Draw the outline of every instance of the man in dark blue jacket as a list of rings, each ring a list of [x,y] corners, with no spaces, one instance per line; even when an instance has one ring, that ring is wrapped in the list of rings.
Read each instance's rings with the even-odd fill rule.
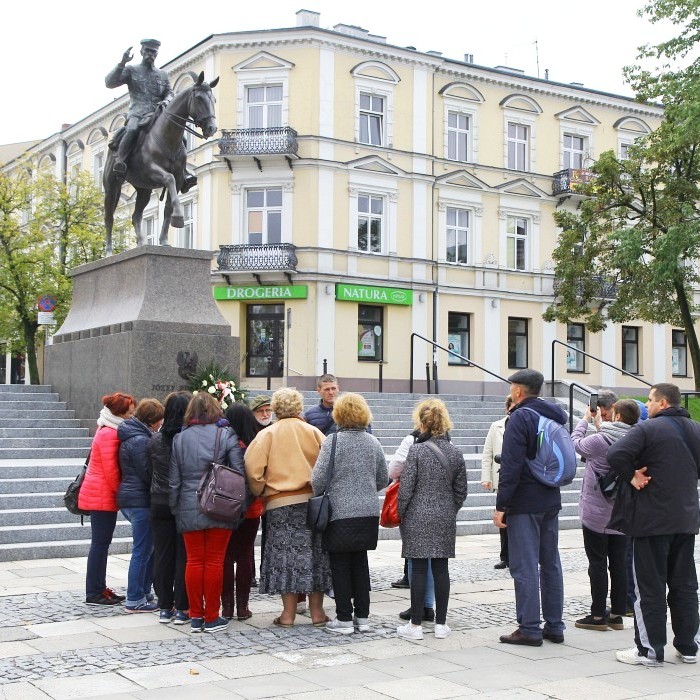
[[[673,384],[661,383],[650,388],[647,404],[649,419],[634,426],[624,437],[610,447],[607,457],[611,470],[619,473],[623,482],[613,510],[610,526],[632,536],[633,566],[636,598],[634,612],[636,648],[617,652],[617,661],[634,665],[659,666],[663,663],[666,640],[666,604],[670,610],[676,654],[682,663],[695,663],[698,647],[698,584],[694,558],[695,536],[700,525],[699,503],[697,490],[700,465],[700,425],[690,419],[688,412],[682,408],[680,389]]]
[[[522,369],[508,378],[511,383],[510,394],[513,403],[505,429],[494,524],[500,528],[507,527],[510,571],[514,581],[518,628],[512,634],[499,637],[502,643],[536,646],[542,646],[543,638],[555,643],[564,642],[563,603],[563,578],[558,549],[558,515],[561,508],[561,497],[559,488],[544,485],[531,474],[526,461],[536,456],[539,414],[564,425],[567,419],[565,412],[559,407],[538,398],[544,379],[541,373],[532,369]],[[540,627],[540,595],[544,628]]]
[[[339,386],[336,377],[331,374],[324,374],[317,379],[317,391],[321,399],[318,404],[309,408],[304,412],[303,416],[306,421],[323,432],[325,436],[337,432],[337,427],[332,417],[332,413],[335,401],[339,393]]]

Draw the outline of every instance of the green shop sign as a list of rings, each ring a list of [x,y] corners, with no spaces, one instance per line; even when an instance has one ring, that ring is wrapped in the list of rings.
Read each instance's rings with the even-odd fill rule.
[[[219,300],[233,300],[238,301],[255,300],[306,299],[308,289],[307,285],[271,286],[257,286],[241,286],[237,287],[227,286],[226,287],[218,286],[213,288],[214,299]]]
[[[383,304],[413,305],[413,291],[409,290],[392,288],[343,284],[336,284],[336,299],[340,300],[356,302],[367,302]]]

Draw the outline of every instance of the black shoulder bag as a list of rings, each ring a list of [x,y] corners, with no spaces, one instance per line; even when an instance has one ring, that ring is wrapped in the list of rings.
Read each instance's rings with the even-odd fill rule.
[[[332,444],[326,486],[322,495],[310,498],[307,505],[307,517],[306,524],[313,533],[323,533],[326,529],[330,521],[331,511],[329,499],[327,491],[330,485],[331,481],[335,458],[337,436],[337,432],[331,436]]]

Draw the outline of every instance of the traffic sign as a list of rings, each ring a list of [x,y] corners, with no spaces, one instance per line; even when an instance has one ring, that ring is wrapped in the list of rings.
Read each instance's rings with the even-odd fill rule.
[[[54,311],[57,305],[57,302],[54,296],[49,294],[40,296],[38,300],[38,305],[39,311],[44,312],[50,312]]]
[[[56,325],[56,320],[53,312],[46,312],[40,311],[38,313],[38,317],[37,321],[39,325]]]

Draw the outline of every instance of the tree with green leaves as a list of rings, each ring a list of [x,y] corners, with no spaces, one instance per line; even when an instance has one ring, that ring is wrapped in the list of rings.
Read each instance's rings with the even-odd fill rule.
[[[0,338],[7,342],[11,351],[25,353],[31,383],[38,383],[37,347],[42,335],[37,320],[37,299],[44,294],[50,294],[57,299],[56,321],[60,324],[69,310],[72,286],[68,271],[73,267],[103,257],[105,245],[102,218],[102,195],[87,173],[82,173],[66,184],[44,173],[32,181],[30,177],[0,173]]]
[[[659,128],[630,147],[624,160],[611,151],[603,153],[591,169],[596,177],[580,190],[586,197],[577,211],[561,209],[553,215],[562,232],[554,252],[556,288],[554,303],[544,312],[545,321],[583,321],[593,333],[603,329],[607,322],[620,323],[636,320],[675,325],[684,329],[694,370],[696,390],[700,390],[700,346],[694,319],[699,309],[694,297],[700,279],[697,261],[700,255],[700,71],[695,62],[687,67],[653,73],[636,65],[626,69],[627,77],[642,100],[662,99],[666,112]],[[685,25],[679,37],[655,46],[640,49],[640,58],[681,59],[700,37],[700,0],[654,0],[639,13],[649,15],[652,22],[668,19]]]

